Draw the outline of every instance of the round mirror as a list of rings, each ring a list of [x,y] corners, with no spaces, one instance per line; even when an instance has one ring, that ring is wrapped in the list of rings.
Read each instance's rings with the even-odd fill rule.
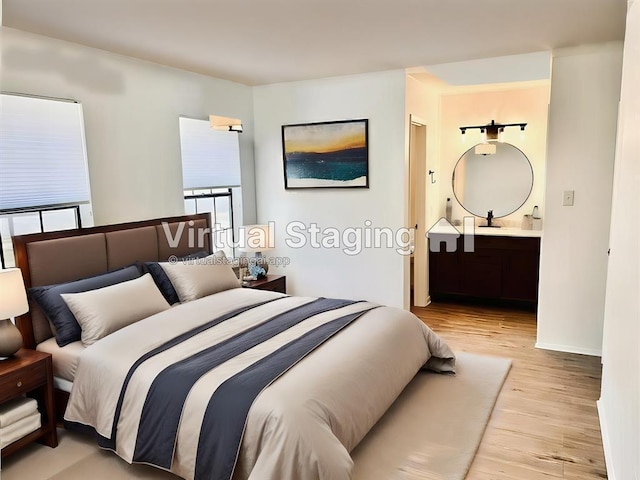
[[[532,190],[533,184],[533,169],[528,159],[520,149],[508,143],[493,142],[476,145],[465,152],[458,161],[454,170],[452,179],[454,195],[463,208],[474,215],[486,218],[491,209],[495,218],[506,216],[516,211],[526,202]]]

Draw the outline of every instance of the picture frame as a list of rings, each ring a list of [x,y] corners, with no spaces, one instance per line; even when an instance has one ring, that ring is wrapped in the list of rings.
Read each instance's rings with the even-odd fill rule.
[[[287,125],[282,125],[282,138],[284,181],[285,189],[356,188],[369,188],[368,149],[368,119],[356,119]]]

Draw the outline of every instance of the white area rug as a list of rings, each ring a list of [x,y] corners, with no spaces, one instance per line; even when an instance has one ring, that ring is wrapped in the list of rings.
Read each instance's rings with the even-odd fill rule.
[[[385,415],[352,453],[356,466],[353,480],[464,480],[476,452],[496,401],[511,365],[510,359],[482,356],[465,353],[457,353],[457,372],[455,376],[419,373]]]

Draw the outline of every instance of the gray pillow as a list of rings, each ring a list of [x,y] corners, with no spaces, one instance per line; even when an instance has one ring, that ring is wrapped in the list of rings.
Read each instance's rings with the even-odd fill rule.
[[[61,347],[81,339],[81,327],[60,294],[85,292],[135,279],[142,275],[137,267],[133,265],[128,267],[92,277],[71,282],[61,284],[30,288],[29,293],[43,311],[50,323],[54,326],[56,342]]]

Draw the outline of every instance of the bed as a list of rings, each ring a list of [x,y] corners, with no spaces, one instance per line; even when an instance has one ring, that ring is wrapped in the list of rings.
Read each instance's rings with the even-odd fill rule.
[[[87,346],[84,341],[58,346],[45,316],[34,301],[29,314],[16,319],[27,346],[53,354],[58,410],[64,412],[65,426],[93,433],[101,447],[111,449],[129,463],[146,463],[172,472],[186,479],[350,479],[353,463],[349,454],[379,419],[421,368],[451,373],[456,359],[446,344],[411,313],[362,301],[289,296],[274,292],[227,287],[215,293],[173,305],[108,334]],[[58,284],[96,275],[138,262],[156,262],[211,249],[207,239],[205,245],[189,244],[187,235],[178,243],[168,240],[163,223],[175,234],[183,221],[195,228],[209,228],[209,215],[196,215],[70,231],[21,236],[14,239],[15,255],[28,287]]]

